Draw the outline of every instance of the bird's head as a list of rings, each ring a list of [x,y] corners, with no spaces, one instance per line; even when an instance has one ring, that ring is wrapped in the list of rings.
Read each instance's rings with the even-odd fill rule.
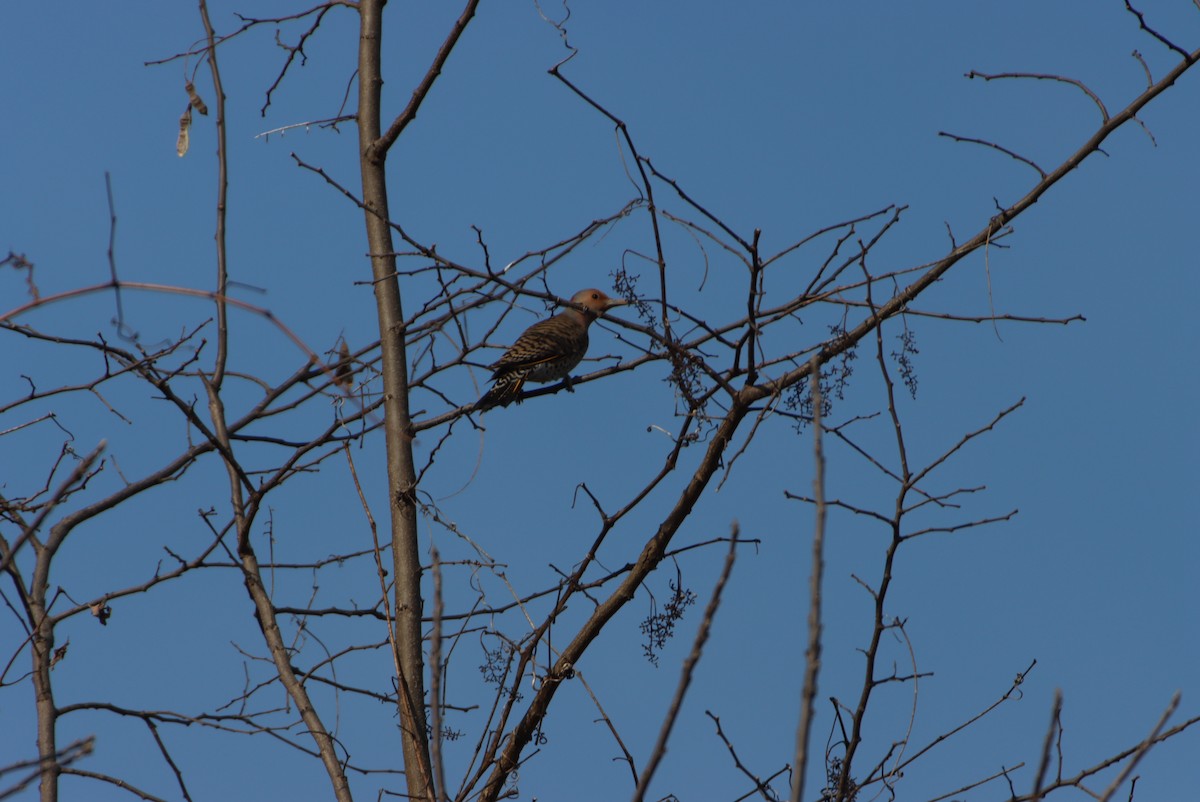
[[[581,290],[573,295],[571,299],[572,304],[582,308],[593,316],[597,316],[614,307],[626,305],[630,302],[623,299],[614,299],[597,289],[590,288]]]

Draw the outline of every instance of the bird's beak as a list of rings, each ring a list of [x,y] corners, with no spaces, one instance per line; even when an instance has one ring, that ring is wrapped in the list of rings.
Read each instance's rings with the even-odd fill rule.
[[[631,302],[622,298],[609,298],[605,305],[605,311],[606,311],[615,307],[630,305]]]

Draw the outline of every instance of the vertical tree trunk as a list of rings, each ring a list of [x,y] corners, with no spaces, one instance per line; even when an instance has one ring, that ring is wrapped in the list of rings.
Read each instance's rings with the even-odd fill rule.
[[[371,259],[380,335],[385,402],[385,437],[390,495],[392,552],[393,558],[396,663],[399,667],[398,702],[402,734],[402,749],[410,799],[431,799],[430,764],[426,727],[423,675],[421,569],[418,546],[415,468],[413,458],[404,321],[390,227],[386,178],[386,150],[377,145],[381,134],[380,113],[382,13],[384,0],[362,0],[359,5],[360,17],[358,130],[366,230]]]
[[[54,629],[45,605],[45,597],[48,570],[43,570],[43,565],[48,566],[51,555],[44,549],[39,549],[38,562],[31,586],[32,593],[29,605],[34,631],[31,643],[32,671],[38,726],[37,744],[40,763],[40,802],[56,802],[58,798],[58,780],[60,772],[57,756],[56,725],[58,712],[54,700],[50,674],[55,642]]]

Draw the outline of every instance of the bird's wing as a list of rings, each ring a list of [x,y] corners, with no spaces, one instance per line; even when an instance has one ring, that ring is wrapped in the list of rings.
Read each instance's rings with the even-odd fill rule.
[[[533,367],[560,358],[565,354],[572,353],[578,350],[582,342],[586,342],[586,328],[576,332],[572,326],[564,325],[565,321],[553,317],[534,324],[521,335],[505,353],[502,357],[489,367],[499,376],[514,371]]]

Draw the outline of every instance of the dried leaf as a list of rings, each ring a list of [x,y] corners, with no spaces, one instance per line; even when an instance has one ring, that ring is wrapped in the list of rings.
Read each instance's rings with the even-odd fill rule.
[[[94,603],[90,608],[91,614],[99,619],[100,624],[106,626],[108,620],[111,616],[112,612],[111,607],[103,602]]]
[[[191,123],[191,106],[189,105],[181,117],[179,123],[179,133],[177,141],[177,153],[179,157],[185,156],[189,148],[189,131]]]
[[[347,344],[343,339],[339,351],[339,360],[335,372],[335,380],[338,385],[348,390],[353,384],[354,371],[349,349]]]
[[[40,298],[40,293],[33,279],[34,265],[24,254],[18,254],[10,250],[7,256],[0,260],[0,267],[10,266],[18,270],[26,271],[26,282],[31,299],[37,302]],[[0,501],[0,513],[10,508],[8,504]]]
[[[190,104],[202,115],[208,115],[208,108],[196,91],[194,86],[191,82],[187,82],[185,86],[189,99]]]

